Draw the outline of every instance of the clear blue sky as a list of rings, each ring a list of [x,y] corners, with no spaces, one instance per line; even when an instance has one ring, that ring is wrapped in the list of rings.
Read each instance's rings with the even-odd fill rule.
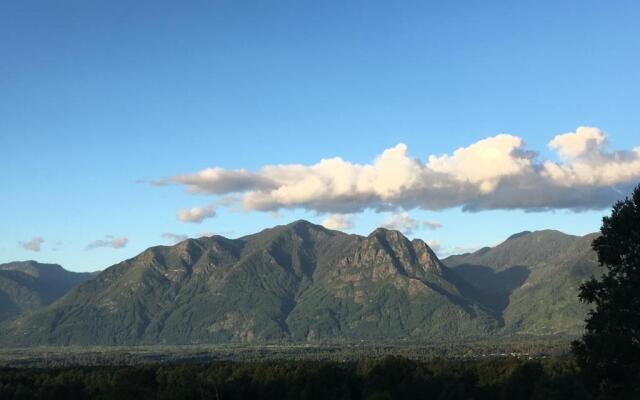
[[[216,209],[217,215],[196,225],[176,219],[178,209],[210,204],[213,196],[188,194],[178,185],[155,187],[138,180],[155,180],[212,167],[256,171],[264,165],[300,163],[307,166],[336,155],[353,163],[368,164],[386,149],[405,142],[411,156],[425,161],[430,154],[441,155],[502,132],[517,135],[543,159],[558,159],[546,144],[556,136],[589,125],[606,131],[612,149],[629,151],[640,144],[640,3],[632,1],[509,2],[243,1],[111,1],[3,1],[0,5],[0,171],[1,189],[0,263],[23,258],[59,263],[71,270],[95,270],[132,256],[152,245],[171,243],[161,233],[196,235],[212,231],[234,237],[302,217],[319,223],[327,216],[305,207],[269,212]],[[580,235],[597,230],[606,209],[577,213],[563,208],[542,212],[499,210],[465,212],[453,207],[440,211],[424,209],[408,210],[412,218],[440,222],[439,230],[416,229],[413,236],[437,240],[444,251],[494,244],[516,231],[551,228]],[[387,217],[370,209],[353,215],[352,232],[366,234]],[[126,247],[86,249],[95,240],[112,240],[107,235],[129,238]],[[44,239],[39,252],[28,251],[20,244],[38,236]]]

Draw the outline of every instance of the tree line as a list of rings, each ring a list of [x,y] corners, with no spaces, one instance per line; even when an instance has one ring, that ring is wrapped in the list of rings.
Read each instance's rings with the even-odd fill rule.
[[[590,399],[575,363],[570,359],[523,360],[515,358],[506,358],[481,361],[446,361],[419,362],[396,356],[388,357],[346,363],[305,361],[223,362],[196,364],[156,364],[132,366],[120,366],[48,368],[6,368],[0,370],[0,399],[24,400],[29,399],[119,399],[330,399],[416,399],[469,400]]]

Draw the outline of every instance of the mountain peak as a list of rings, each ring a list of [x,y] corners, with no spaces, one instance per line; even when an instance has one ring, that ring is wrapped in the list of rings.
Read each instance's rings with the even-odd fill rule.
[[[22,272],[29,275],[36,277],[40,276],[41,273],[45,272],[67,272],[63,267],[57,264],[48,264],[40,263],[34,260],[28,260],[24,261],[16,261],[3,264],[0,264],[0,270],[12,270]]]
[[[316,230],[327,230],[321,225],[315,224],[303,219],[299,219],[299,220],[294,221],[286,225],[284,225],[284,227],[296,230],[300,229],[309,230],[309,229]]]
[[[369,238],[374,237],[396,238],[405,238],[405,237],[400,231],[386,228],[382,227],[378,227],[368,235]]]
[[[521,232],[519,232],[511,235],[504,241],[507,241],[515,239],[520,237],[525,236],[532,233],[531,231],[526,230]]]
[[[269,229],[267,229],[263,232],[270,232],[278,234],[290,234],[298,236],[306,236],[310,234],[325,233],[329,232],[325,227],[310,222],[306,220],[300,219],[285,225],[279,225]]]
[[[91,278],[94,274],[86,273],[79,273],[68,271],[58,264],[45,264],[32,260],[18,261],[0,264],[0,305],[0,321],[12,318],[20,314],[40,308],[61,297],[76,285]]]
[[[315,224],[303,219],[299,219],[294,221],[287,224],[279,225],[269,228],[267,228],[255,234],[248,235],[247,237],[249,237],[269,232],[278,232],[291,231],[295,232],[310,231],[327,231],[327,229],[321,225]]]
[[[577,238],[576,236],[565,233],[557,230],[551,229],[543,229],[545,230],[527,231],[523,231],[512,235],[507,238],[503,243],[516,239],[521,238],[526,236],[530,236],[534,240],[544,240],[554,238]]]

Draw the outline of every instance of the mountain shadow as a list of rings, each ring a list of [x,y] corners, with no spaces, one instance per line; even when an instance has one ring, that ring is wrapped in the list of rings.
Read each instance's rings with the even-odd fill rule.
[[[56,264],[44,264],[33,261],[17,261],[0,265],[0,321],[12,318],[27,312],[33,311],[51,303],[65,295],[69,290],[95,275],[88,273],[79,273],[68,271]]]
[[[443,262],[460,276],[476,288],[480,295],[476,299],[499,314],[504,323],[503,332],[509,334],[579,334],[584,327],[584,320],[589,308],[578,301],[578,288],[584,280],[599,273],[597,258],[590,245],[597,234],[575,236],[552,230],[531,232],[527,231],[515,234],[495,247],[481,249],[475,252],[447,257]]]
[[[530,274],[529,269],[525,266],[515,266],[496,272],[492,268],[481,265],[464,264],[457,267],[455,272],[475,288],[477,289],[479,297],[478,300],[491,309],[502,314],[509,304],[510,294],[525,283]]]

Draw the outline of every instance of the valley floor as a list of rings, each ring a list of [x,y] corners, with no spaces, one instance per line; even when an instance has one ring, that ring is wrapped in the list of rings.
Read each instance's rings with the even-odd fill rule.
[[[40,367],[81,366],[130,365],[154,363],[186,363],[230,361],[299,360],[333,362],[354,362],[359,360],[389,356],[397,356],[416,361],[431,361],[437,359],[460,360],[478,360],[511,357],[525,360],[564,356],[569,353],[570,341],[574,338],[563,336],[540,336],[528,337],[519,336],[515,337],[495,337],[487,339],[456,341],[422,342],[374,342],[293,344],[289,343],[200,345],[85,347],[50,347],[8,348],[0,349],[0,367]]]

